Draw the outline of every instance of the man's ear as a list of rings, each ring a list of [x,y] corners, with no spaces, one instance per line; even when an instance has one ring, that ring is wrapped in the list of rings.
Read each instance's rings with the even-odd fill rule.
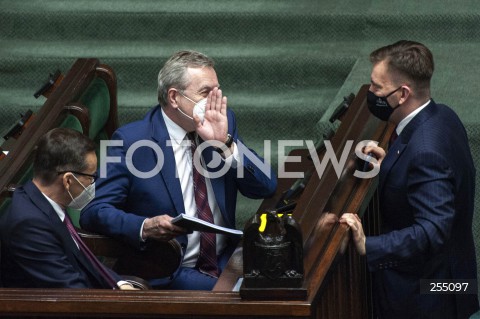
[[[69,190],[71,186],[73,181],[72,180],[73,178],[72,173],[64,173],[62,177],[62,182],[65,189]]]
[[[399,103],[404,103],[408,98],[411,94],[411,88],[409,86],[405,85],[401,87],[401,97],[399,101]]]
[[[178,108],[177,100],[179,93],[178,95],[178,90],[174,88],[170,88],[168,91],[167,96],[168,102],[174,109]]]

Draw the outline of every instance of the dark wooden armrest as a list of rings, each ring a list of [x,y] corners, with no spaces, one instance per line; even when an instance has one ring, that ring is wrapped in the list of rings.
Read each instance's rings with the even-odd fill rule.
[[[117,258],[122,255],[126,247],[119,241],[113,238],[84,230],[85,229],[76,228],[78,234],[93,253],[94,255],[99,256],[110,257]]]
[[[110,258],[116,258],[116,261],[112,268],[120,275],[136,276],[148,280],[158,278],[167,277],[173,274],[180,264],[182,252],[180,244],[174,239],[166,242],[158,241],[151,241],[147,242],[144,250],[138,250],[116,239],[83,230],[78,228],[77,231],[85,243],[92,251],[97,256],[102,256]]]

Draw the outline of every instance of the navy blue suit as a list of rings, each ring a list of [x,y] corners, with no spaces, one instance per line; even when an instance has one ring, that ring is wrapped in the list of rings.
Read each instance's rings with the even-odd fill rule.
[[[14,193],[11,205],[7,211],[0,220],[1,248],[1,266],[2,280],[5,287],[34,288],[110,288],[100,275],[77,247],[67,228],[63,223],[49,202],[32,182],[27,182],[23,187],[19,187]],[[112,274],[117,280],[121,279],[116,274]]]
[[[109,157],[116,157],[120,158],[120,163],[107,163],[107,178],[100,178],[97,183],[96,197],[82,212],[80,220],[81,227],[114,237],[120,238],[134,247],[141,248],[140,233],[141,225],[146,218],[167,214],[173,217],[185,212],[183,197],[179,180],[176,176],[176,165],[172,147],[166,142],[170,139],[159,105],[147,113],[143,120],[127,124],[115,132],[111,139],[123,141],[123,146],[109,147],[107,153]],[[261,198],[273,195],[276,189],[276,177],[269,167],[268,172],[261,171],[249,158],[243,157],[244,178],[237,178],[237,169],[230,168],[226,174],[220,177],[210,179],[212,187],[226,227],[235,228],[235,214],[237,195],[238,191],[250,198]],[[163,165],[159,173],[149,178],[141,178],[132,174],[125,160],[128,149],[136,142],[146,140],[159,146],[163,155]],[[159,154],[151,147],[139,147],[133,154],[131,162],[136,169],[143,172],[150,172],[159,162]],[[228,109],[228,131],[233,137],[238,143],[238,136],[234,113]],[[212,147],[207,147],[202,154],[207,164],[215,151]],[[177,239],[185,251],[187,245],[187,236],[179,236]],[[232,240],[227,250],[231,253],[238,242]]]
[[[378,314],[383,318],[467,318],[478,309],[477,295],[457,294],[420,294],[419,287],[420,279],[477,279],[476,261],[472,229],[472,221],[475,189],[475,170],[465,129],[457,116],[449,107],[431,102],[414,117],[391,146],[381,166],[379,182],[380,202],[380,209],[382,220],[382,235],[367,238],[366,243],[367,260],[369,268],[373,273],[375,297]]]

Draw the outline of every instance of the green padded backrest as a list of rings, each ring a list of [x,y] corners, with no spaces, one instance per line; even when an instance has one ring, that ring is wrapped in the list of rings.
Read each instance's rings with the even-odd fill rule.
[[[104,129],[103,129],[108,120],[110,111],[110,97],[108,88],[104,80],[100,78],[95,78],[82,95],[80,101],[84,106],[88,108],[90,121],[89,134],[89,138],[93,140],[97,145],[97,157],[99,157],[99,150],[100,140],[104,140],[109,139],[107,134]],[[74,226],[79,227],[80,211],[68,208],[67,211],[71,218]]]
[[[100,78],[95,78],[80,98],[81,103],[88,108],[90,120],[89,137],[93,140],[97,142],[101,139],[106,139],[106,134],[103,130],[103,128],[107,122],[110,110],[110,97],[108,88],[105,82]]]
[[[73,129],[77,131],[82,132],[83,130],[81,124],[77,118],[77,117],[74,116],[70,114],[68,114],[64,121],[58,126],[60,127],[64,127]]]

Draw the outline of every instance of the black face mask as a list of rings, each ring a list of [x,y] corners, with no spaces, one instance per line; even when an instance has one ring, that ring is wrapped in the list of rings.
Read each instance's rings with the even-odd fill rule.
[[[388,103],[387,98],[397,91],[402,87],[400,87],[391,92],[384,97],[380,97],[376,95],[372,92],[368,90],[367,97],[367,104],[369,109],[372,114],[378,118],[383,121],[388,121],[388,120],[395,109],[401,105],[398,104],[397,106],[393,107]]]

